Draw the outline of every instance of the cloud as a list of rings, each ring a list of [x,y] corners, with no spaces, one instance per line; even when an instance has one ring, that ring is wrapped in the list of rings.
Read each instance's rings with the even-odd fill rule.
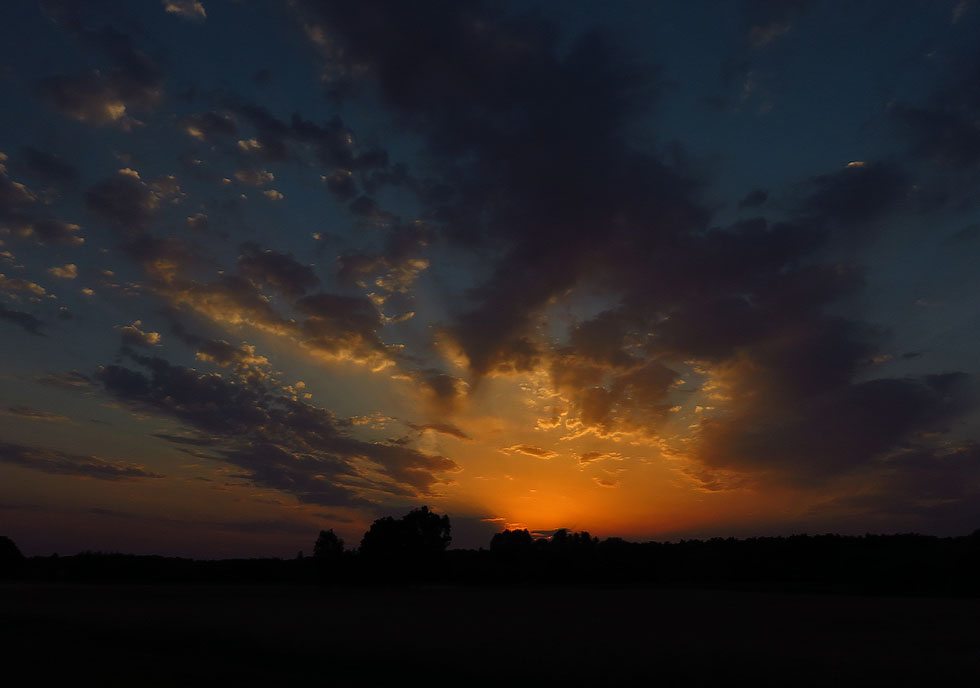
[[[0,272],[0,291],[13,292],[23,292],[35,296],[43,296],[47,293],[44,287],[38,284],[22,278],[9,278]]]
[[[768,46],[780,37],[786,35],[793,29],[795,24],[812,3],[812,0],[744,0],[742,4],[742,11],[748,25],[747,32],[747,40],[753,48],[760,49]]]
[[[221,112],[209,111],[187,116],[179,120],[179,128],[189,136],[203,142],[213,142],[217,137],[224,136],[235,137],[238,132],[238,128],[230,115]]]
[[[967,441],[934,447],[912,444],[884,458],[851,477],[844,493],[814,506],[806,516],[814,523],[855,524],[858,528],[881,523],[882,528],[905,531],[962,534],[964,525],[975,523],[980,516],[978,501],[980,494],[980,447],[975,442]]]
[[[442,480],[438,474],[459,469],[449,458],[426,454],[403,445],[365,442],[347,435],[346,424],[327,410],[265,388],[264,383],[254,380],[237,381],[170,364],[163,359],[130,354],[131,359],[147,370],[148,374],[117,365],[102,367],[95,376],[107,392],[137,410],[169,416],[206,436],[221,440],[212,450],[212,459],[223,460],[243,470],[245,475],[256,484],[289,492],[304,502],[326,505],[365,505],[369,493],[421,495]]]
[[[22,183],[13,180],[8,176],[5,163],[7,159],[6,154],[0,152],[0,234],[12,233],[16,237],[31,238],[37,243],[43,245],[74,245],[83,243],[84,239],[77,235],[80,226],[48,217],[40,217],[35,214],[35,210],[43,199]]]
[[[234,176],[239,181],[244,184],[257,187],[272,182],[275,178],[273,174],[266,170],[251,168],[245,168],[235,172]]]
[[[926,376],[918,379],[879,378],[861,382],[851,380],[857,371],[868,366],[867,352],[844,325],[835,332],[810,333],[760,348],[726,365],[717,378],[728,396],[739,401],[726,413],[702,419],[693,454],[708,466],[746,471],[780,480],[808,484],[864,466],[906,444],[945,431],[953,420],[975,407],[975,392],[971,379],[962,373]]]
[[[86,192],[85,201],[87,209],[102,219],[111,229],[124,236],[138,235],[147,229],[151,219],[160,207],[162,195],[145,183],[136,172],[128,168],[117,170],[115,175],[100,182]]]
[[[623,459],[622,455],[616,452],[588,451],[578,455],[578,460],[581,465],[584,465],[604,460],[621,460]]]
[[[901,169],[894,163],[867,163],[860,165],[848,165],[836,172],[815,177],[811,182],[811,188],[799,210],[822,227],[839,227],[850,228],[862,224],[866,225],[898,207],[901,201],[906,198],[911,186]]]
[[[139,234],[134,238],[123,243],[120,247],[122,252],[144,271],[154,282],[154,286],[164,292],[176,288],[177,277],[187,268],[198,262],[198,258],[181,239],[170,236],[159,238],[146,234]]]
[[[741,199],[738,205],[738,209],[752,208],[756,208],[764,205],[768,198],[768,192],[763,189],[754,189]]]
[[[417,136],[426,152],[424,182],[415,176],[409,185],[431,222],[427,230],[446,245],[478,251],[487,267],[451,304],[449,319],[437,331],[446,348],[458,352],[475,384],[485,375],[546,374],[553,416],[571,433],[675,435],[691,466],[717,472],[748,473],[798,485],[847,473],[926,433],[938,433],[972,406],[966,377],[876,378],[870,367],[885,334],[861,322],[831,315],[862,287],[863,271],[842,258],[886,229],[889,218],[922,209],[904,161],[870,161],[814,175],[791,191],[788,202],[774,208],[767,191],[755,190],[743,199],[739,209],[780,213],[713,228],[702,182],[686,164],[684,152],[644,153],[630,144],[630,127],[656,105],[660,92],[657,68],[636,63],[596,32],[559,42],[557,28],[541,17],[509,16],[479,3],[461,2],[435,9],[378,0],[360,3],[296,2],[309,39],[321,56],[328,95],[343,101],[372,89],[407,134]],[[757,49],[772,43],[798,23],[809,2],[745,2],[746,37]],[[393,265],[388,251],[341,255],[341,277],[366,286]],[[559,335],[545,324],[556,304],[570,304],[604,298],[608,307]],[[339,175],[325,178],[337,194],[351,199],[350,212],[398,226],[363,187],[358,195]],[[681,382],[699,396],[701,409],[688,432],[669,427],[671,414],[691,412],[676,398]],[[455,403],[464,399],[454,377],[436,370],[414,375]],[[975,89],[959,88],[946,96],[956,114],[972,111]],[[401,255],[422,257],[410,241]]]
[[[64,161],[59,157],[55,155],[30,146],[23,146],[20,151],[21,165],[27,173],[47,184],[72,184],[78,179],[78,172],[76,167]]]
[[[382,250],[376,253],[353,252],[339,255],[339,277],[342,282],[375,289],[384,298],[391,294],[406,293],[422,272],[429,268],[429,261],[423,256],[423,252],[433,238],[433,231],[427,224],[418,221],[410,224],[395,223],[388,234]]]
[[[72,390],[90,387],[92,381],[90,377],[76,370],[73,370],[66,373],[48,373],[38,378],[37,381],[42,384],[58,388]]]
[[[249,279],[235,275],[224,275],[214,282],[206,283],[179,280],[165,286],[164,292],[175,305],[188,307],[216,322],[233,325],[246,324],[268,332],[284,335],[294,332],[294,325],[275,311],[269,301]]]
[[[158,478],[163,477],[147,471],[139,465],[119,462],[113,462],[94,456],[83,456],[45,448],[33,447],[0,441],[0,462],[50,474],[83,477],[110,481],[129,480],[144,478]]]
[[[291,254],[277,252],[270,249],[262,249],[254,243],[247,243],[240,246],[237,264],[240,274],[258,284],[274,289],[290,299],[298,299],[321,282],[314,272],[312,266],[299,264]]]
[[[204,21],[207,15],[204,6],[197,0],[161,0],[166,12],[191,21]]]
[[[237,374],[247,377],[262,377],[261,370],[269,365],[268,359],[256,353],[255,347],[245,343],[236,346],[225,340],[203,338],[189,332],[179,320],[177,313],[167,309],[164,314],[172,320],[172,332],[179,340],[196,349],[195,356],[198,360],[213,363],[221,367],[232,367]]]
[[[500,451],[508,454],[519,453],[541,459],[550,459],[559,456],[557,452],[542,448],[535,445],[525,444],[518,444],[501,449]]]
[[[70,263],[68,263],[61,266],[54,266],[48,269],[48,273],[55,277],[62,279],[76,279],[78,275],[77,265]]]
[[[353,131],[337,116],[322,125],[303,119],[296,113],[289,121],[280,120],[261,105],[233,100],[228,98],[227,107],[252,128],[254,135],[243,140],[248,153],[256,155],[268,161],[279,162],[290,160],[299,161],[311,155],[317,163],[331,170],[331,174],[348,172],[353,176],[387,169],[389,165],[387,152],[377,148],[363,148],[357,144]]]
[[[396,3],[379,2],[356,6],[339,3],[298,3],[304,19],[325,37],[325,62],[333,92],[356,87],[355,73],[379,85],[384,101],[423,137],[434,161],[452,171],[432,184],[445,192],[438,195],[418,190],[433,216],[441,218],[439,230],[452,241],[481,245],[500,257],[489,279],[470,292],[471,303],[444,332],[459,345],[477,376],[497,370],[527,371],[538,363],[538,349],[529,334],[537,314],[557,295],[564,294],[597,265],[613,264],[615,250],[651,249],[634,245],[640,236],[668,236],[679,217],[702,214],[691,201],[688,183],[665,165],[628,147],[620,136],[622,125],[651,106],[656,97],[656,74],[627,60],[599,35],[582,36],[559,56],[554,31],[544,20],[498,16],[474,3],[457,3],[451,12],[407,10]],[[511,118],[509,112],[541,113],[562,111],[562,126],[554,127],[552,118]],[[642,225],[662,228],[662,232],[640,232]]]
[[[454,437],[458,439],[468,441],[472,439],[469,435],[452,423],[439,422],[441,423],[430,423],[418,425],[413,424],[409,424],[409,427],[420,432],[430,431]]]
[[[382,316],[376,305],[369,298],[353,297],[321,292],[305,296],[295,302],[295,310],[308,317],[299,324],[299,331],[303,344],[312,351],[327,357],[358,360],[371,363],[376,366],[384,366],[390,362],[396,351],[383,344],[378,334],[383,324]]]
[[[128,131],[141,123],[130,114],[131,110],[152,110],[162,98],[164,75],[154,60],[134,46],[131,37],[110,26],[97,30],[81,28],[76,19],[69,19],[64,26],[77,35],[111,66],[107,71],[96,70],[72,75],[60,75],[43,78],[38,83],[39,94],[56,110],[66,117],[97,126],[114,126]]]
[[[127,104],[116,87],[104,77],[96,73],[69,77],[63,76],[46,78],[40,82],[40,90],[43,97],[57,110],[63,115],[86,123],[103,126],[111,124],[127,131],[139,122],[127,114]]]
[[[79,225],[49,218],[35,218],[27,222],[18,232],[24,236],[33,237],[36,243],[45,246],[71,246],[83,244],[85,239],[77,234],[81,228]]]
[[[5,411],[0,410],[0,413],[24,419],[54,422],[70,422],[70,419],[64,416],[28,406],[20,405],[8,407]]]
[[[204,213],[197,213],[193,216],[186,217],[186,226],[193,231],[204,233],[209,230],[210,224],[208,216]]]
[[[127,326],[117,327],[119,331],[122,345],[127,346],[134,346],[148,348],[160,345],[161,337],[158,332],[147,332],[140,329],[142,322],[138,320]]]
[[[256,354],[255,347],[247,344],[235,346],[224,340],[207,340],[201,342],[196,353],[198,360],[213,362],[222,367],[231,366],[238,368],[250,368],[267,366],[270,362],[264,357]]]
[[[469,385],[465,380],[442,372],[436,369],[424,369],[410,372],[406,375],[417,384],[425,403],[436,413],[447,415],[457,412],[461,408],[465,401]]]

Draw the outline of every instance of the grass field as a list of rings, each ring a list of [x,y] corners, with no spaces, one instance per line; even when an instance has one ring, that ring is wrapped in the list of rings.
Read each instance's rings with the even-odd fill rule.
[[[754,685],[977,685],[980,675],[980,599],[927,599],[683,590],[559,587],[537,588],[490,588],[332,589],[301,587],[38,585],[8,584],[0,586],[0,639],[8,673],[15,667],[28,668],[29,685],[55,679],[95,685],[380,685],[727,685],[744,678]]]

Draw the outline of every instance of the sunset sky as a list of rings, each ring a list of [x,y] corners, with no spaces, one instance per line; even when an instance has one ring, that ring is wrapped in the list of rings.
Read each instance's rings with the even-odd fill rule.
[[[0,19],[0,528],[28,555],[100,550],[207,557],[293,555],[331,527],[353,547],[373,520],[424,504],[452,517],[454,546],[486,546],[493,532],[518,526],[546,535],[559,527],[642,540],[825,532],[965,534],[980,527],[980,410],[976,405],[980,312],[980,1],[483,2],[150,0],[3,2]]]

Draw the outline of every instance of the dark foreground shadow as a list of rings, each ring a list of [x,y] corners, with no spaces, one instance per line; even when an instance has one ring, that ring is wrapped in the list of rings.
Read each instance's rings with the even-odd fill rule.
[[[980,675],[978,620],[980,600],[770,594],[724,591],[557,587],[482,588],[478,587],[335,589],[281,587],[9,585],[0,586],[0,642],[10,668],[24,666],[38,685],[63,680],[109,686],[236,685],[617,685],[706,686],[748,681],[752,685],[971,685]]]

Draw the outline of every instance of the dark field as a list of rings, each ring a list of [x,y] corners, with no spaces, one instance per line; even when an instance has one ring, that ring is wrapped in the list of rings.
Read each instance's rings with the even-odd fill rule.
[[[295,587],[0,584],[0,625],[7,676],[16,669],[27,669],[26,685],[58,679],[102,685],[587,685],[727,685],[746,678],[754,685],[977,685],[980,674],[980,599],[931,599],[718,591],[568,587],[367,589]]]

